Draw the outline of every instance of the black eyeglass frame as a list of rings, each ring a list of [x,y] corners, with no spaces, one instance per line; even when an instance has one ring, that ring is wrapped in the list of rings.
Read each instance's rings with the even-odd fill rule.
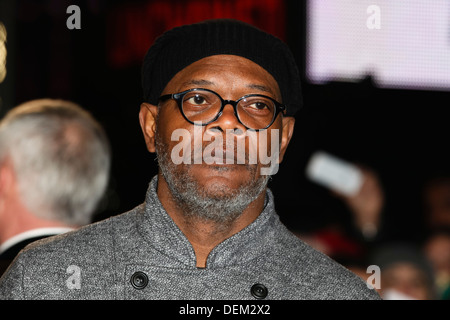
[[[226,105],[230,104],[233,107],[235,115],[240,124],[247,128],[247,130],[256,131],[261,131],[266,129],[270,127],[274,122],[280,112],[285,112],[286,106],[272,98],[268,96],[260,94],[249,94],[245,95],[237,100],[226,100],[222,98],[219,94],[212,90],[203,88],[193,88],[178,93],[170,94],[163,95],[159,97],[159,101],[163,102],[170,99],[174,99],[177,103],[179,109],[181,113],[185,120],[194,125],[199,125],[188,119],[184,113],[182,106],[183,99],[186,94],[193,91],[200,90],[206,91],[210,92],[214,94],[220,99],[221,103],[221,107],[218,113],[213,119],[206,123],[202,123],[201,126],[205,126],[217,120],[221,116]],[[266,127],[258,129],[249,128],[242,122],[238,115],[237,108],[238,103],[242,100],[249,97],[263,97],[271,100],[274,104],[276,108],[273,117],[271,121]]]

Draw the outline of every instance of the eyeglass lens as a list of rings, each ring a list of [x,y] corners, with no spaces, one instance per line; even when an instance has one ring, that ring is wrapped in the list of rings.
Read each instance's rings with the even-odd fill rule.
[[[213,121],[219,112],[222,106],[222,100],[218,95],[212,92],[204,90],[195,90],[186,93],[182,99],[182,109],[187,119],[193,122],[198,122],[207,123]],[[247,127],[253,129],[261,129],[266,127],[271,124],[276,110],[274,102],[267,97],[256,95],[251,95],[239,100],[238,101],[236,109],[239,120]]]

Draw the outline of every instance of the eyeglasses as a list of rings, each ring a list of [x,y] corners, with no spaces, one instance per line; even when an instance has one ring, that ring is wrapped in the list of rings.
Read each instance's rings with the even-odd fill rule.
[[[196,125],[200,123],[204,126],[217,120],[222,114],[225,106],[229,104],[233,106],[235,115],[240,123],[250,130],[257,131],[266,129],[271,126],[280,112],[285,111],[286,107],[272,98],[264,95],[256,94],[250,94],[242,97],[235,101],[231,100],[225,100],[217,93],[208,89],[194,88],[178,93],[163,95],[158,99],[163,102],[169,99],[174,99],[177,103],[180,110],[184,118],[190,123]]]

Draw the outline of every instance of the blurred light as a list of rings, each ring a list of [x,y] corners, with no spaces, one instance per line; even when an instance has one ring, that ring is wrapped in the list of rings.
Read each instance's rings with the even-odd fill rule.
[[[5,42],[6,44],[7,34],[6,29],[4,25],[0,21],[0,84],[5,79],[7,71],[6,68],[6,60],[7,52]]]
[[[398,1],[382,0],[373,1],[339,0],[332,1],[318,0],[309,0],[307,8],[308,21],[307,62],[307,76],[313,83],[325,83],[329,81],[360,81],[370,75],[378,87],[450,90],[450,52],[449,37],[450,1],[446,0],[425,1],[421,0]]]

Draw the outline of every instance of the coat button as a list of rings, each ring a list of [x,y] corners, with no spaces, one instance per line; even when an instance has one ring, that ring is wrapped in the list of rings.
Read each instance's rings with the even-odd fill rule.
[[[267,296],[268,292],[268,290],[264,285],[260,284],[256,283],[258,284],[254,284],[251,288],[251,294],[257,299],[263,299]]]
[[[135,289],[141,290],[143,289],[147,286],[148,282],[148,277],[144,272],[138,271],[132,275],[130,282]]]

